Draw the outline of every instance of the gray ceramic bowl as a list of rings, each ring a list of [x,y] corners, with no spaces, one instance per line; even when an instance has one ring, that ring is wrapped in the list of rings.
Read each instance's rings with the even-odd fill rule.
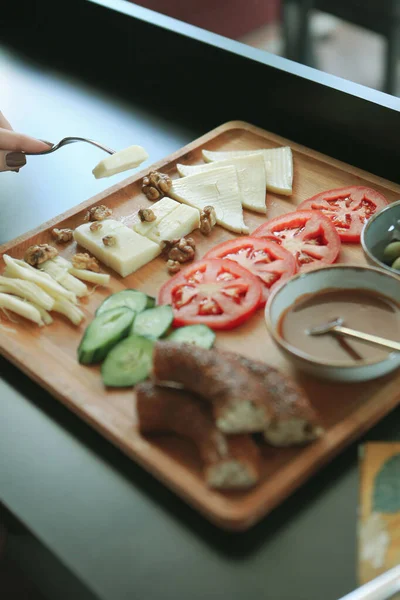
[[[343,265],[337,264],[299,274],[286,281],[272,293],[268,300],[265,310],[266,325],[275,343],[289,360],[298,368],[316,377],[335,381],[354,382],[370,380],[386,374],[400,367],[400,353],[394,352],[388,354],[386,359],[377,361],[360,361],[356,363],[320,360],[311,357],[286,342],[280,334],[278,329],[280,320],[285,311],[299,299],[307,294],[316,293],[328,289],[356,289],[372,291],[379,291],[385,296],[398,303],[400,297],[400,279],[380,269],[366,266],[354,265]]]
[[[392,241],[392,236],[395,225],[400,219],[400,200],[383,208],[369,219],[364,226],[361,235],[361,244],[365,255],[369,263],[389,271],[400,276],[400,271],[393,269],[382,261],[383,253],[384,249],[388,243]]]

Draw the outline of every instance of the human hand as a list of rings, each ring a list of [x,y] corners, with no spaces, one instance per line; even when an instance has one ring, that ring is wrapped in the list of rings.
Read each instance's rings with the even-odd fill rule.
[[[40,152],[48,149],[49,145],[46,143],[26,135],[20,134],[14,131],[4,115],[0,112],[0,171],[17,171],[26,164],[26,158],[24,152]]]

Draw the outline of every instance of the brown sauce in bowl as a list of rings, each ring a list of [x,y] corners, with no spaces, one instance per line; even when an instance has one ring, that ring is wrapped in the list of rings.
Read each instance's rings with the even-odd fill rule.
[[[301,297],[282,314],[278,326],[278,331],[281,337],[289,344],[311,358],[326,362],[346,362],[350,363],[360,361],[377,362],[387,358],[390,351],[368,343],[333,333],[329,333],[317,336],[309,335],[306,330],[315,326],[319,326],[340,317],[344,320],[343,325],[360,331],[381,336],[396,341],[400,341],[400,305],[381,294],[359,289],[344,290],[336,289],[328,289],[318,293],[305,295]]]

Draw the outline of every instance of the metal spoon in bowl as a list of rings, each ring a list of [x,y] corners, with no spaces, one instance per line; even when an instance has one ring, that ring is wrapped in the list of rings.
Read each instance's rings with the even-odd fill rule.
[[[395,341],[390,340],[374,335],[362,332],[343,326],[344,320],[341,318],[336,318],[324,324],[307,329],[306,332],[309,335],[323,335],[327,333],[335,333],[355,339],[359,339],[388,349],[400,352],[400,343]]]

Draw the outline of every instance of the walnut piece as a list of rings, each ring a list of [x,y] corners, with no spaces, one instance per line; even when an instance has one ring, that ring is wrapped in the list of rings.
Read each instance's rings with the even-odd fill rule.
[[[210,234],[212,229],[216,223],[216,212],[213,206],[210,205],[205,207],[201,212],[200,217],[200,230],[202,234],[207,236]]]
[[[172,260],[168,260],[167,263],[168,274],[174,274],[180,271],[181,267],[180,263],[177,261]]]
[[[185,240],[186,244],[193,248],[194,251],[196,247],[194,239],[190,237],[185,237],[187,238],[182,238]]]
[[[157,171],[151,171],[149,175],[143,178],[142,185],[142,192],[146,195],[149,200],[156,200],[168,193],[169,190],[172,184],[172,180],[168,175],[161,173]]]
[[[164,253],[168,259],[182,263],[188,262],[193,260],[195,256],[195,243],[193,238],[186,238],[178,238],[171,241],[165,240],[164,243]]]
[[[24,255],[24,259],[30,266],[36,267],[44,262],[57,256],[58,254],[58,250],[52,246],[48,244],[40,244],[38,245],[34,245],[28,248]]]
[[[99,205],[89,209],[85,217],[85,222],[89,221],[100,221],[104,220],[112,215],[113,210],[104,205]]]
[[[117,242],[117,238],[116,237],[112,235],[109,235],[102,238],[103,244],[108,247],[110,247],[115,246]]]
[[[73,233],[72,229],[66,228],[62,229],[54,228],[51,233],[53,238],[55,239],[56,243],[66,243],[72,240],[73,237]]]
[[[156,216],[152,210],[150,209],[140,209],[138,212],[139,217],[142,222],[151,222],[155,220],[156,220]]]
[[[95,232],[99,231],[102,227],[102,226],[101,222],[97,221],[91,223],[90,227],[90,231]]]
[[[78,253],[72,257],[72,264],[75,269],[80,269],[89,270],[97,273],[101,271],[97,260],[93,257],[86,253]]]
[[[160,199],[160,195],[159,191],[154,187],[145,185],[143,186],[142,187],[142,191],[150,201],[154,201]]]

